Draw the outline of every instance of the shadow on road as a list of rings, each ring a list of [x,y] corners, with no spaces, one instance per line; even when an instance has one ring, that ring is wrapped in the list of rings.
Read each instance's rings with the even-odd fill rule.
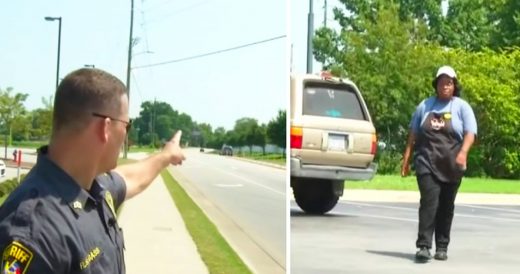
[[[369,253],[386,256],[399,258],[406,259],[410,261],[418,264],[422,264],[428,262],[426,261],[420,260],[416,260],[415,255],[416,254],[410,253],[388,251],[368,250],[365,251],[368,253]]]
[[[291,208],[290,211],[291,218],[292,217],[313,217],[330,218],[334,217],[349,218],[353,218],[358,216],[348,216],[344,214],[341,214],[327,213],[323,215],[319,214],[312,214],[306,213],[298,209]]]

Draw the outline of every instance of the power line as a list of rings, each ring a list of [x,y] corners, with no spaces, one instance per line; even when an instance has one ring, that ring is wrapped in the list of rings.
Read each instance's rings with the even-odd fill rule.
[[[263,40],[238,46],[233,47],[225,49],[197,55],[167,61],[151,64],[133,67],[133,69],[138,69],[143,68],[152,67],[174,63],[190,60],[218,54],[235,50],[268,42],[284,38],[287,36],[285,35],[280,35],[282,36],[278,36]]]
[[[173,11],[166,14],[164,14],[161,16],[154,16],[154,19],[151,20],[146,23],[149,24],[154,24],[162,21],[170,17],[178,14],[195,8],[209,3],[211,1],[207,0],[205,1],[199,2],[174,10]]]

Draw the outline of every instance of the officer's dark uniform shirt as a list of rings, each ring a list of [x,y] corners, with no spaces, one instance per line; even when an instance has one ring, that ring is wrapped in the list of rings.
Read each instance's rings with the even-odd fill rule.
[[[0,208],[0,247],[2,258],[0,273],[36,273],[40,274],[81,273],[125,273],[123,253],[124,246],[122,232],[117,223],[115,212],[124,200],[126,187],[122,178],[114,172],[96,177],[89,192],[83,189],[66,173],[46,156],[46,148],[43,148],[35,165],[18,188],[14,190]]]

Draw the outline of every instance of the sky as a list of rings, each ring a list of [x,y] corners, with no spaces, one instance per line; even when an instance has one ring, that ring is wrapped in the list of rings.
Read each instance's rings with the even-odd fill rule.
[[[280,0],[246,1],[234,0],[135,0],[133,37],[138,41],[133,50],[130,91],[130,118],[138,116],[142,102],[156,100],[168,103],[177,111],[190,115],[194,121],[228,129],[232,129],[236,120],[243,117],[255,118],[262,124],[276,117],[278,110],[287,108],[289,59],[288,13],[287,2]],[[45,16],[62,17],[60,65],[60,78],[65,77],[70,71],[89,65],[110,72],[126,83],[126,79],[130,18],[130,0],[89,0],[75,1],[55,0],[37,1],[19,0],[3,2],[0,14],[0,89],[11,87],[17,92],[30,94],[24,105],[30,110],[43,107],[42,98],[49,98],[55,91],[58,38],[58,21],[44,21]],[[200,55],[266,40],[276,38],[271,41],[200,58],[149,67],[144,66]]]

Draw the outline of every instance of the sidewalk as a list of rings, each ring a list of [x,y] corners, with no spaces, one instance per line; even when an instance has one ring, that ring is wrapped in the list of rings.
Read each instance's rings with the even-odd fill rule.
[[[124,203],[118,221],[124,232],[126,273],[130,274],[151,273],[208,273],[207,267],[202,261],[194,243],[185,226],[183,220],[170,195],[160,174],[145,191]]]
[[[398,202],[419,203],[420,197],[420,193],[417,191],[404,191],[382,190],[370,190],[348,189],[348,188],[344,190],[344,194],[341,198],[341,200],[353,201],[384,202]],[[456,199],[455,203],[458,204],[503,205],[520,205],[520,194],[491,194],[469,193],[458,193]]]

